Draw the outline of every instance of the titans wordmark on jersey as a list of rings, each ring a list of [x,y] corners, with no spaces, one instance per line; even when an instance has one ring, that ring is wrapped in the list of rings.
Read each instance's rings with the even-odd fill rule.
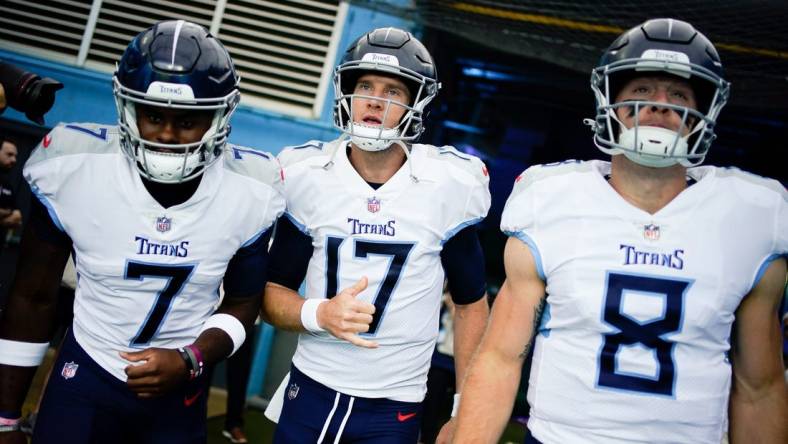
[[[128,363],[118,356],[119,351],[132,351],[152,347],[176,348],[193,342],[203,323],[217,308],[219,301],[218,288],[230,260],[238,250],[268,230],[284,209],[284,199],[281,193],[281,171],[275,158],[268,154],[231,145],[223,156],[206,170],[195,194],[184,203],[165,209],[147,192],[135,167],[121,151],[116,128],[89,124],[69,124],[56,127],[34,151],[24,169],[24,175],[36,195],[47,208],[54,223],[72,239],[78,278],[76,291],[73,332],[78,342],[97,363],[120,380],[127,379],[123,370]]]
[[[547,306],[536,340],[528,397],[532,414],[529,428],[542,442],[598,442],[602,443],[667,442],[720,443],[726,419],[731,370],[727,357],[729,335],[735,311],[773,255],[787,252],[788,218],[785,189],[777,183],[736,170],[705,167],[690,169],[688,175],[697,181],[653,216],[625,202],[604,179],[611,169],[606,161],[572,162],[532,167],[519,178],[502,215],[502,230],[530,245],[546,285]]]
[[[443,243],[465,226],[478,222],[487,214],[490,202],[486,169],[478,158],[460,153],[450,147],[413,144],[408,162],[387,182],[375,191],[357,172],[347,158],[346,143],[311,142],[303,146],[285,149],[279,157],[285,170],[288,216],[311,238],[314,248],[307,271],[306,298],[329,298],[366,275],[370,285],[358,297],[377,306],[368,336],[380,343],[377,349],[360,348],[327,334],[301,334],[293,363],[305,374],[332,389],[355,396],[417,402],[423,400],[428,367],[438,331],[438,319],[444,274],[439,258]]]

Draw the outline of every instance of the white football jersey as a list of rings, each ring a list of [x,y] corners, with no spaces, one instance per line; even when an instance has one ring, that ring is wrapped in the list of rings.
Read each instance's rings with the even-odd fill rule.
[[[56,127],[34,151],[24,168],[24,175],[33,191],[47,208],[53,220],[72,240],[78,278],[75,296],[73,332],[78,342],[98,364],[120,380],[127,380],[123,369],[129,364],[117,354],[122,351],[137,351],[150,347],[176,348],[194,342],[205,320],[217,309],[219,301],[218,289],[230,260],[238,250],[268,230],[285,208],[281,190],[281,170],[276,159],[271,155],[245,148],[228,146],[223,156],[203,173],[201,182],[194,195],[185,202],[165,209],[148,193],[134,165],[121,151],[117,128],[90,124],[69,124]]]
[[[532,167],[519,177],[502,216],[501,230],[528,243],[536,259],[538,271],[546,283],[547,302],[535,345],[528,395],[531,412],[529,427],[536,438],[545,443],[720,443],[726,423],[732,369],[727,356],[733,316],[743,297],[754,287],[769,260],[788,251],[788,195],[779,183],[737,170],[706,166],[690,169],[687,174],[697,181],[653,216],[629,204],[605,181],[611,165],[603,161],[573,162]]]
[[[306,281],[306,298],[327,298],[352,285],[364,275],[369,279],[369,286],[357,298],[376,304],[376,312],[367,337],[380,343],[377,349],[361,348],[327,334],[301,334],[293,362],[303,373],[334,390],[354,396],[416,402],[423,400],[426,389],[426,378],[438,331],[438,320],[444,276],[440,255],[443,243],[461,229],[484,218],[490,206],[487,170],[478,158],[460,153],[453,148],[418,144],[412,146],[409,159],[391,179],[375,190],[358,174],[347,157],[346,142],[314,142],[286,149],[279,156],[285,172],[286,213],[302,231],[311,237],[314,250],[308,266]]]

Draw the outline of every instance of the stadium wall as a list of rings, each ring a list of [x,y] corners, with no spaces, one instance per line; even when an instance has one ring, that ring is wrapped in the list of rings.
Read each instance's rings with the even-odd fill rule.
[[[63,83],[65,87],[57,93],[55,106],[45,115],[46,127],[52,127],[61,122],[93,122],[111,124],[116,122],[117,115],[112,93],[111,75],[5,50],[0,47],[0,59],[14,64],[45,77],[51,77]],[[320,119],[299,118],[241,104],[233,117],[230,142],[276,153],[284,146],[300,144],[310,139],[331,140],[340,134],[332,127],[333,86],[329,84]],[[415,23],[401,18],[351,5],[348,10],[336,56],[338,62],[348,44],[360,35],[373,28],[391,26],[407,29],[419,35]],[[8,107],[0,118],[30,124],[24,115]]]

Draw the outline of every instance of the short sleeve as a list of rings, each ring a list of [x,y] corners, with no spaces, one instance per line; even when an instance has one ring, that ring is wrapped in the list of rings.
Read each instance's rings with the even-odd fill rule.
[[[491,203],[491,197],[489,189],[489,176],[487,168],[481,160],[477,157],[461,153],[451,147],[443,147],[437,150],[437,157],[443,161],[446,168],[450,168],[451,185],[452,189],[449,193],[448,199],[455,199],[459,201],[457,206],[461,211],[453,211],[448,214],[443,242],[444,244],[456,234],[467,227],[477,224],[483,220],[489,211]]]
[[[537,264],[537,271],[541,279],[545,278],[537,237],[537,230],[534,192],[535,188],[533,177],[536,173],[537,165],[525,171],[515,179],[513,189],[505,205],[501,219],[501,231],[508,236],[517,238],[528,246]]]
[[[788,256],[788,193],[784,188],[781,192],[781,198],[778,202],[777,221],[777,226],[776,253],[784,256]]]

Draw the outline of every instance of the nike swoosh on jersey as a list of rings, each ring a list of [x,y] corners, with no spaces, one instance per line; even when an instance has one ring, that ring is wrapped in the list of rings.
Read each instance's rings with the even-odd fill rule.
[[[404,414],[398,411],[397,418],[399,422],[403,422],[408,420],[414,417],[418,413],[412,413]]]

